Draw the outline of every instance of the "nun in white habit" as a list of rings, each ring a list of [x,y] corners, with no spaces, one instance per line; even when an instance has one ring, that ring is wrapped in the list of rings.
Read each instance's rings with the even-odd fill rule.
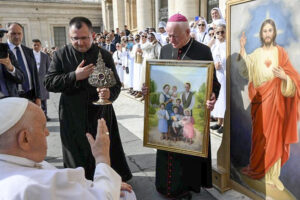
[[[211,48],[212,53],[215,66],[216,70],[216,74],[218,81],[221,85],[221,90],[220,88],[219,96],[216,102],[214,109],[211,113],[212,116],[218,119],[218,123],[210,128],[214,130],[215,130],[219,133],[223,133],[223,128],[224,116],[226,108],[226,38],[226,26],[225,24],[221,24],[216,27],[215,33],[216,31],[216,39],[215,43]]]

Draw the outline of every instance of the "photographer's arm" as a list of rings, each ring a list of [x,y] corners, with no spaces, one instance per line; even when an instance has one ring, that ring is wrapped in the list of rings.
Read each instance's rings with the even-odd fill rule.
[[[1,59],[0,58],[0,63],[4,65],[5,67],[4,73],[5,73],[7,78],[13,81],[17,84],[21,84],[23,82],[24,78],[23,72],[20,69],[17,61],[14,55],[11,51],[9,51],[9,55],[7,58]]]

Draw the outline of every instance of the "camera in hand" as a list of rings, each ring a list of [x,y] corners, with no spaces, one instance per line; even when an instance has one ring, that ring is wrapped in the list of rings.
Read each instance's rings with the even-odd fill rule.
[[[9,57],[8,56],[8,47],[9,49],[8,44],[4,43],[0,43],[0,59],[5,58]]]

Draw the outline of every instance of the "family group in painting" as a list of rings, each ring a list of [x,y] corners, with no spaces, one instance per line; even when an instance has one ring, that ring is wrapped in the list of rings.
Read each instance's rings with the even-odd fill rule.
[[[192,109],[195,103],[195,99],[194,94],[190,92],[191,84],[189,83],[185,83],[185,91],[179,95],[177,91],[177,86],[173,86],[170,92],[170,85],[166,83],[163,87],[163,91],[160,95],[160,108],[157,113],[158,121],[158,130],[161,134],[160,140],[184,141],[190,144],[194,143],[193,138],[195,137],[194,124],[194,119],[192,115]]]

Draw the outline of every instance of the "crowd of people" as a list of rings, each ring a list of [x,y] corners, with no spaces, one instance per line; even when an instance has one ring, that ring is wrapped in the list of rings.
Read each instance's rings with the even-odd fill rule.
[[[146,59],[158,59],[160,55],[160,51],[162,47],[170,43],[170,39],[166,30],[166,23],[162,21],[158,23],[158,31],[153,28],[148,28],[135,34],[133,34],[128,30],[126,24],[121,32],[119,28],[109,31],[104,31],[95,35],[94,43],[110,52],[113,56],[114,61],[123,89],[128,89],[128,93],[142,101],[145,99],[141,91],[145,83],[146,63]],[[218,80],[222,84],[220,95],[217,101],[216,107],[212,113],[211,121],[218,121],[215,125],[211,126],[211,130],[215,130],[219,133],[223,133],[223,122],[226,106],[226,23],[219,8],[212,8],[211,13],[212,22],[209,25],[204,17],[196,17],[195,21],[190,22],[190,36],[195,40],[210,47],[212,53]]]
[[[222,133],[226,94],[225,86],[226,74],[225,65],[226,61],[225,44],[225,22],[218,7],[211,11],[213,22],[208,25],[204,17],[200,17],[189,25],[185,16],[177,14],[169,18],[168,23],[160,22],[158,32],[153,28],[147,28],[134,35],[128,30],[126,24],[121,32],[117,27],[115,31],[99,33],[94,36],[91,22],[85,17],[74,17],[69,24],[69,34],[71,43],[59,49],[54,48],[50,50],[41,46],[42,42],[38,39],[33,40],[33,49],[22,45],[23,33],[23,26],[16,22],[8,24],[7,29],[2,31],[7,33],[7,53],[8,57],[0,58],[0,96],[5,97],[0,103],[1,109],[7,109],[13,120],[6,123],[6,117],[0,112],[0,156],[0,161],[4,162],[3,167],[8,169],[11,164],[16,165],[15,169],[22,173],[24,164],[30,162],[31,171],[26,172],[26,177],[34,173],[37,165],[46,170],[53,172],[49,179],[54,179],[59,170],[49,167],[49,163],[44,163],[46,167],[38,165],[45,157],[45,151],[37,158],[29,155],[38,153],[38,149],[32,147],[28,152],[24,146],[35,146],[35,140],[27,141],[27,134],[42,132],[42,142],[49,133],[46,128],[45,120],[49,121],[46,101],[49,97],[49,91],[61,93],[59,116],[62,145],[64,167],[69,168],[84,167],[84,173],[80,170],[62,172],[69,178],[71,173],[77,176],[80,183],[86,186],[81,191],[83,196],[108,194],[117,199],[120,193],[110,187],[106,188],[100,184],[103,171],[111,176],[107,184],[115,183],[119,188],[132,192],[131,187],[120,180],[125,182],[131,179],[132,175],[125,158],[113,106],[98,106],[91,104],[100,97],[112,102],[117,99],[122,88],[127,89],[130,94],[143,101],[147,95],[144,91],[146,64],[147,59],[174,59],[170,53],[175,49],[179,49],[176,59],[181,60],[189,59],[196,60],[213,60],[215,64],[215,70],[211,98],[207,102],[208,109],[213,110],[215,103],[217,110],[212,117],[218,120],[217,126],[210,127]],[[157,151],[157,164],[156,187],[159,192],[169,197],[181,196],[186,197],[186,192],[192,191],[199,192],[201,186],[211,187],[211,159],[201,159],[191,156],[184,157],[178,154]],[[101,54],[106,66],[112,70],[116,78],[116,85],[110,88],[100,88],[96,89],[89,84],[87,79],[94,70],[99,53]],[[179,104],[175,98],[174,104],[178,104],[178,110],[174,110],[174,117],[179,117],[184,125],[183,134],[186,142],[192,143],[193,133],[187,129],[193,126],[192,109],[180,111],[185,98],[181,97]],[[29,130],[22,135],[18,135],[18,140],[24,141],[16,146],[13,140],[9,143],[2,142],[7,138],[11,138],[17,129],[27,128],[25,121],[31,119],[33,124],[37,123],[35,128]],[[69,180],[43,182],[41,173],[36,173],[35,180],[56,190],[61,183],[68,184]],[[105,145],[99,149],[94,145],[99,143],[98,135],[104,136],[103,132],[108,133],[111,146]],[[164,180],[170,173],[174,174],[179,185],[170,187],[171,182]],[[168,165],[174,163],[185,163],[182,167],[169,169]],[[174,123],[166,126],[171,126],[174,133],[179,131],[179,125]],[[192,180],[196,169],[203,168],[196,180]],[[104,191],[97,193],[91,188],[93,184]],[[5,176],[0,176],[1,180],[14,175],[7,171]],[[41,116],[38,106],[44,111],[45,119]],[[161,103],[161,110],[165,109],[165,98]],[[103,121],[98,121],[99,118],[105,118],[107,128]],[[162,130],[162,140],[167,137]],[[12,160],[20,160],[20,158],[25,160],[12,163]],[[103,148],[108,148],[110,152],[104,152]],[[20,193],[29,192],[19,189]],[[18,110],[12,105],[19,105]],[[133,195],[127,199],[135,199]],[[32,117],[33,114],[40,117]],[[56,193],[53,195],[64,195]]]

